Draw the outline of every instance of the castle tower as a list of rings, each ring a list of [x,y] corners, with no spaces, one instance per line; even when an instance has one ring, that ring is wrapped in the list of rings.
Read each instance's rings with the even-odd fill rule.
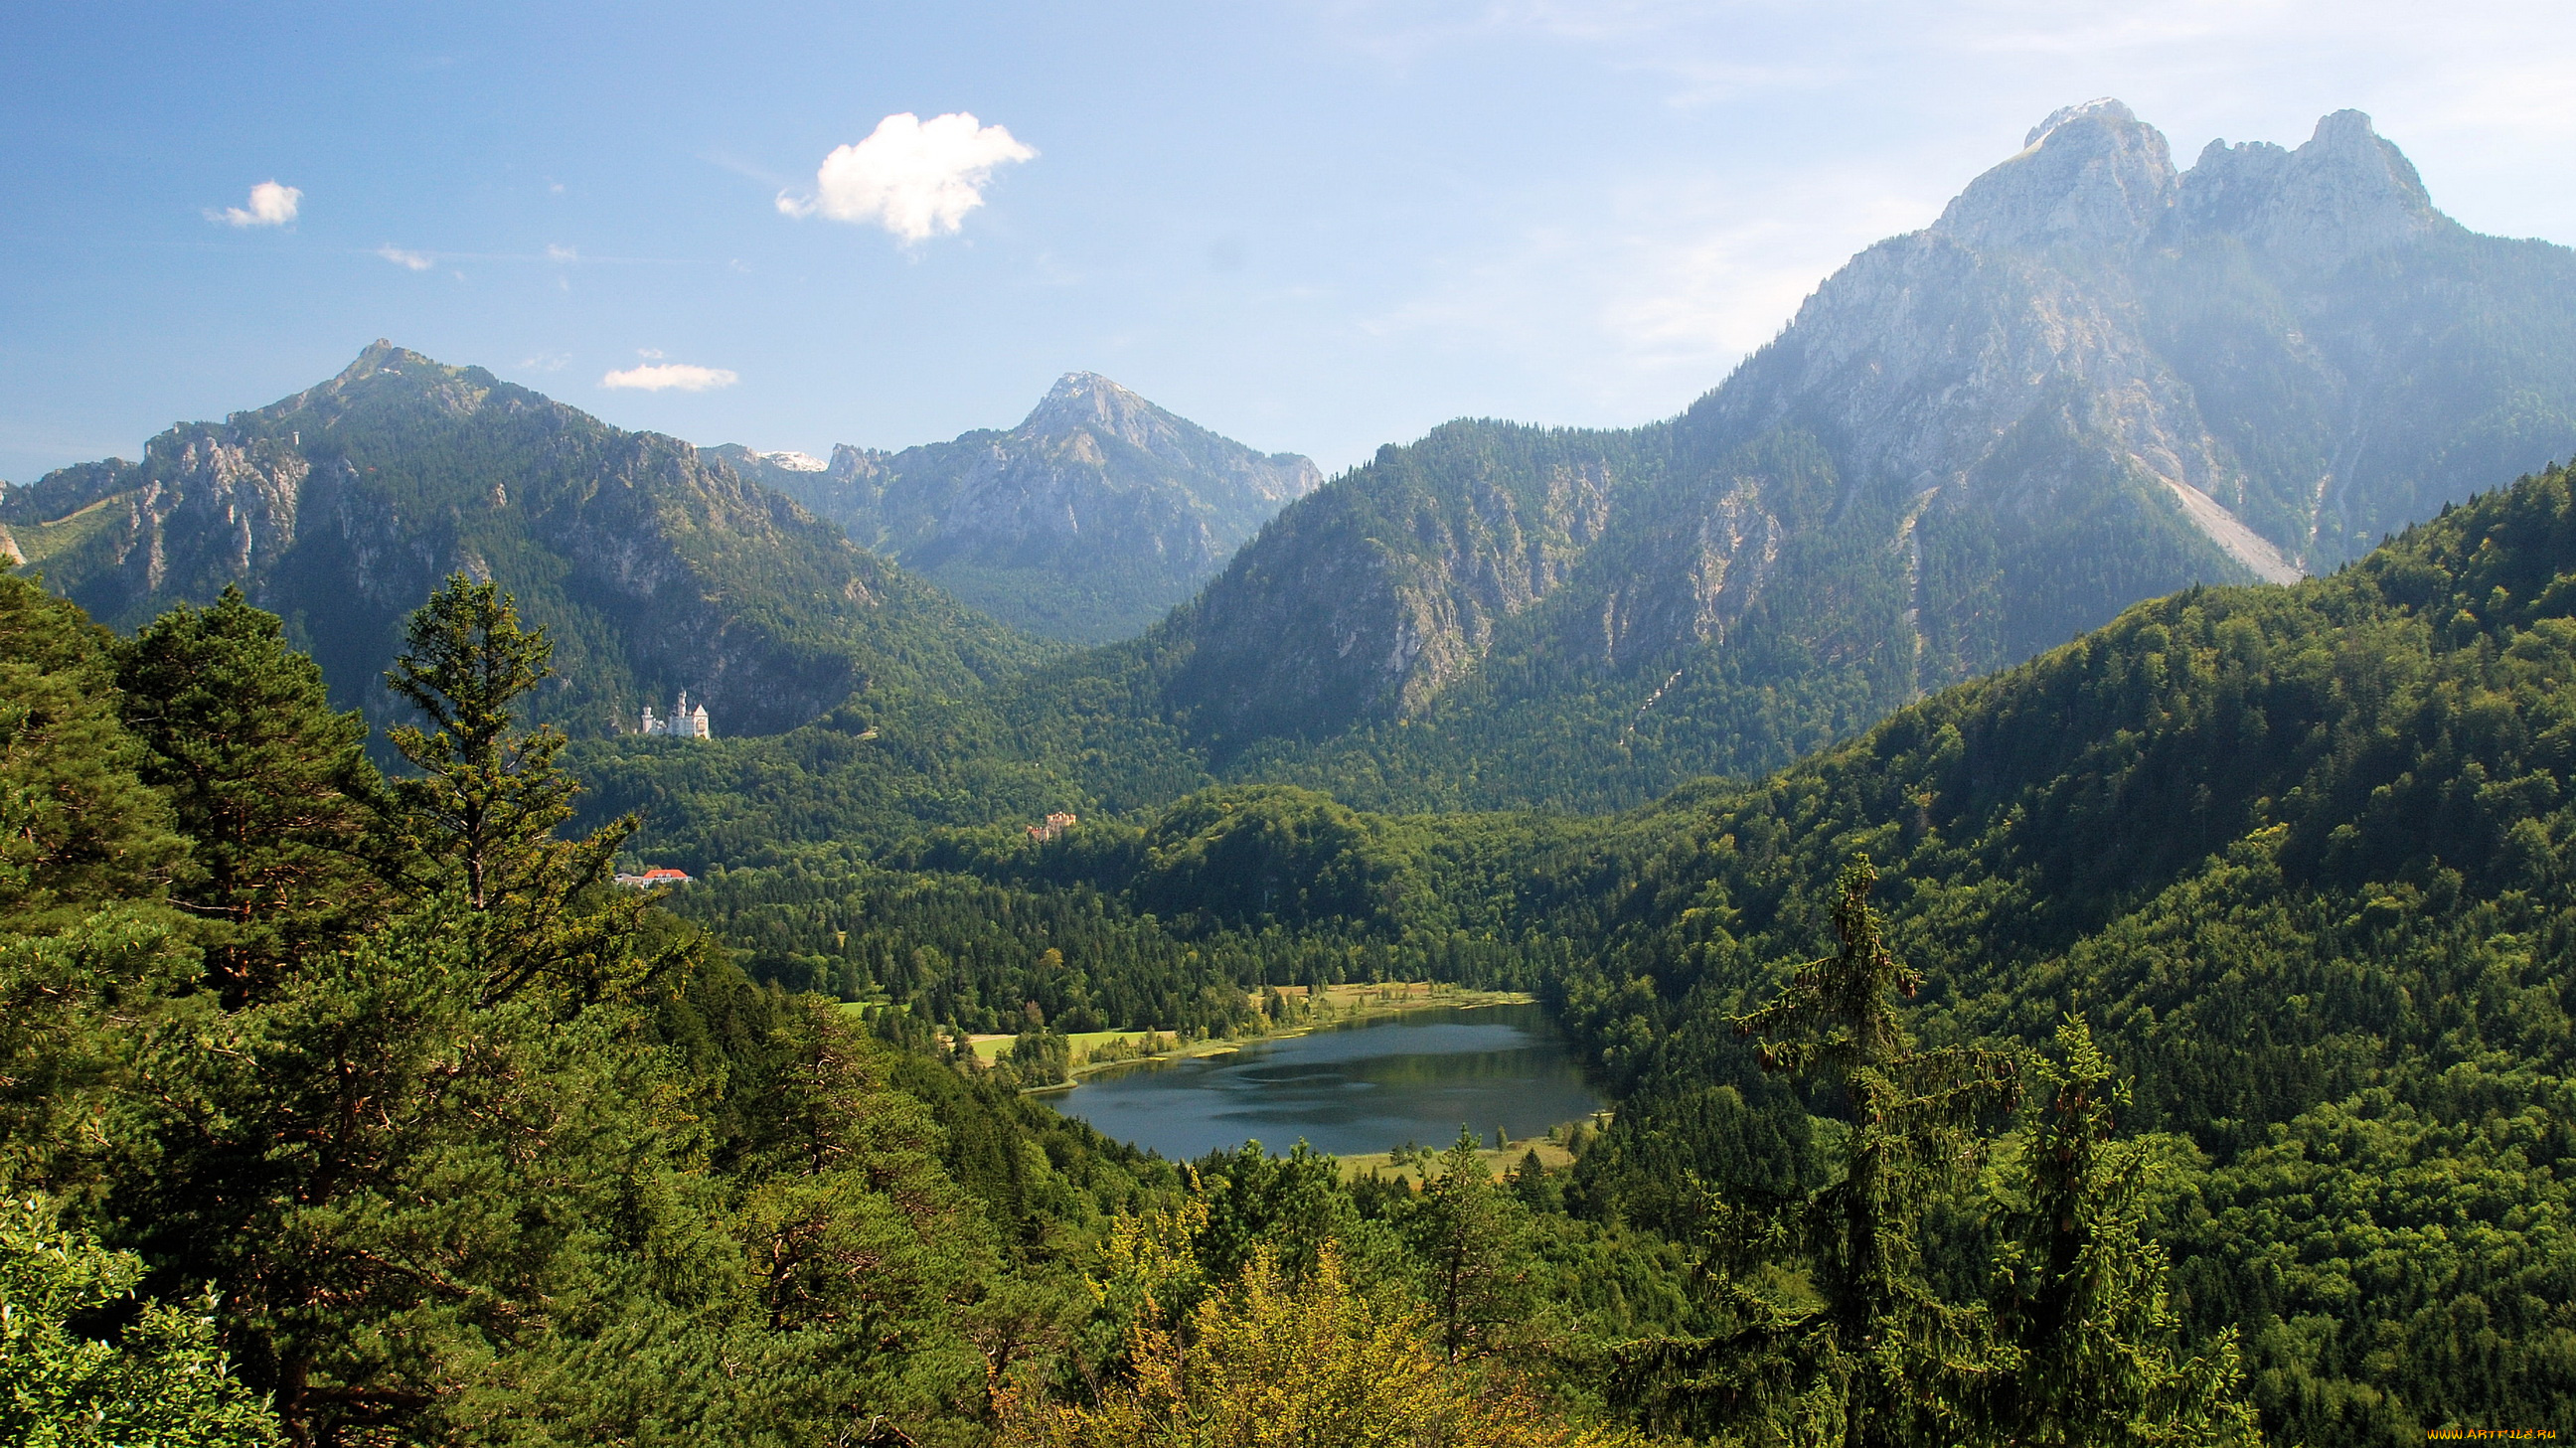
[[[708,714],[702,703],[688,715],[687,732],[692,737],[700,739],[711,738]]]

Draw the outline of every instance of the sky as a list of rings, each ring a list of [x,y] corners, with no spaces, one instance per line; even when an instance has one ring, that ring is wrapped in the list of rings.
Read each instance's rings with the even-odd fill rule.
[[[333,375],[380,335],[448,363],[479,365],[626,427],[821,455],[837,442],[892,448],[1018,422],[1062,372],[1091,370],[1258,449],[1305,452],[1333,473],[1458,415],[1602,427],[1671,416],[1781,328],[1815,284],[1872,240],[1918,228],[2054,108],[2108,94],[2163,130],[2185,166],[2211,138],[2299,143],[2327,111],[2359,107],[2415,161],[2439,206],[2479,231],[2576,243],[2576,5],[2403,0],[2011,0],[1950,4],[1849,0],[1206,4],[675,5],[9,4],[0,9],[0,479],[139,449],[160,428],[262,405]]]

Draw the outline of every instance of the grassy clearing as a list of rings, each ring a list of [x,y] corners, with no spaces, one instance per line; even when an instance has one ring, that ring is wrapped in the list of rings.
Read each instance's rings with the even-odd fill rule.
[[[1510,1139],[1500,1149],[1488,1146],[1478,1152],[1480,1162],[1498,1179],[1521,1164],[1525,1156],[1534,1151],[1542,1166],[1552,1171],[1571,1167],[1576,1157],[1571,1145],[1578,1130],[1596,1133],[1607,1124],[1610,1113],[1605,1110],[1582,1122],[1562,1123],[1541,1136]],[[1338,1156],[1345,1180],[1372,1173],[1419,1182],[1429,1161],[1445,1149],[1445,1144],[1418,1153],[1396,1151]]]
[[[111,505],[125,502],[130,494],[118,494],[90,504],[62,518],[49,522],[16,524],[8,531],[27,568],[38,568],[116,522],[121,515],[109,512]]]
[[[1414,981],[1346,984],[1317,988],[1301,986],[1267,987],[1249,997],[1257,1008],[1271,994],[1281,999],[1281,1015],[1276,1025],[1235,1037],[1182,1042],[1172,1032],[1135,1030],[1072,1033],[1067,1036],[1076,1076],[1142,1059],[1171,1060],[1226,1054],[1253,1040],[1299,1035],[1317,1029],[1379,1019],[1415,1010],[1531,1003],[1528,993],[1475,990],[1442,982]],[[989,1064],[1007,1052],[1016,1037],[1011,1034],[978,1034],[969,1038],[977,1060]],[[1150,1041],[1167,1044],[1146,1054],[1130,1054],[1126,1048]],[[1092,1060],[1106,1046],[1114,1046],[1110,1060]]]

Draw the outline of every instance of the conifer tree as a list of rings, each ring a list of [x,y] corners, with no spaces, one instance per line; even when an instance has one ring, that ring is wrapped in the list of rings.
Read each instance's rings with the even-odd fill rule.
[[[215,604],[202,610],[182,605],[164,614],[117,651],[125,722],[152,752],[143,776],[169,796],[192,852],[176,883],[173,902],[198,921],[207,977],[230,1009],[265,991],[295,952],[339,940],[380,913],[384,892],[363,857],[382,784],[363,753],[367,727],[358,712],[332,712],[318,666],[288,646],[278,617],[250,606],[238,587],[228,587]]]
[[[2235,1445],[2260,1441],[2251,1407],[2235,1396],[2241,1376],[2232,1329],[2203,1356],[2185,1356],[2176,1348],[2181,1326],[2166,1297],[2166,1254],[2148,1234],[2141,1191],[2148,1161],[2137,1143],[2113,1141],[2114,1111],[2128,1102],[2128,1090],[2094,1043],[2087,1023],[2076,1015],[2057,1030],[2057,1058],[2035,1061],[2017,1210],[2007,1220],[2013,1234],[1997,1261],[1999,1311],[2022,1356],[2020,1371],[2001,1383],[1987,1414],[2014,1442],[2040,1448],[2147,1448],[2151,1445]]]
[[[188,843],[173,830],[169,803],[139,776],[149,757],[118,719],[111,635],[24,579],[0,575],[0,1192],[89,1190],[103,1161],[123,1149],[113,1104],[121,1042],[152,1009],[163,987],[186,977],[193,963],[171,938],[176,921],[161,902],[170,877],[185,864]]]
[[[1970,1048],[1919,1050],[1897,1017],[1897,998],[1914,996],[1922,982],[1884,944],[1880,917],[1867,900],[1877,875],[1865,858],[1854,858],[1840,874],[1832,916],[1838,951],[1801,967],[1774,1002],[1737,1020],[1737,1030],[1761,1039],[1764,1068],[1804,1077],[1837,1093],[1849,1118],[1844,1179],[1815,1194],[1796,1230],[1817,1270],[1829,1375],[1840,1384],[1844,1442],[1854,1448],[1937,1440],[1962,1413],[1965,1396],[2012,1359],[1981,1307],[1945,1303],[1925,1282],[1920,1247],[1924,1211],[1972,1160],[1979,1119],[2010,1104],[2015,1063],[2002,1053]]]
[[[1799,967],[1776,1000],[1734,1021],[1737,1032],[1758,1038],[1764,1069],[1799,1076],[1838,1105],[1847,1118],[1842,1179],[1768,1211],[1708,1192],[1703,1236],[1721,1313],[1740,1326],[1708,1337],[1648,1339],[1626,1349],[1616,1391],[1655,1426],[1715,1433],[1752,1427],[1762,1441],[1838,1442],[1850,1448],[1953,1443],[1971,1436],[1991,1381],[2018,1361],[1983,1305],[1946,1302],[1926,1280],[1920,1242],[1926,1212],[1974,1160],[1980,1119],[2005,1107],[2014,1094],[2014,1062],[2001,1053],[1965,1048],[1919,1050],[1897,1017],[1898,999],[1914,996],[1922,980],[1890,951],[1868,897],[1877,877],[1867,859],[1856,856],[1839,875],[1832,915],[1837,951]],[[1808,1267],[1822,1307],[1789,1309],[1741,1285],[1752,1270],[1779,1259]]]
[[[111,901],[157,899],[186,854],[186,842],[174,832],[168,803],[138,777],[147,756],[119,721],[111,634],[87,621],[74,605],[49,597],[27,580],[0,575],[0,931],[24,935],[48,933]]]
[[[556,763],[567,738],[552,726],[520,730],[524,698],[553,675],[546,631],[522,627],[513,600],[492,584],[458,574],[437,591],[406,625],[406,648],[386,677],[392,691],[418,709],[430,729],[406,725],[388,731],[392,744],[421,774],[393,783],[394,826],[404,853],[396,878],[414,896],[454,891],[471,914],[486,969],[485,1001],[499,1001],[544,976],[592,994],[608,988],[628,969],[622,945],[635,936],[642,898],[585,899],[607,884],[618,848],[638,824],[625,816],[577,840],[557,840],[553,832],[572,817],[580,784]]]
[[[1427,1274],[1427,1293],[1440,1351],[1453,1363],[1489,1350],[1500,1329],[1529,1310],[1524,1283],[1514,1270],[1520,1227],[1518,1203],[1498,1189],[1482,1159],[1478,1139],[1463,1126],[1456,1142],[1439,1157],[1405,1219],[1406,1236]]]

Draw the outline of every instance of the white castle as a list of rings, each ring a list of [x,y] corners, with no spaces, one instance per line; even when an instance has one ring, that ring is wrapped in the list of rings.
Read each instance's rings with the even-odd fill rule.
[[[672,714],[668,719],[658,718],[648,703],[642,710],[640,732],[644,734],[706,739],[711,737],[708,715],[703,705],[691,709],[686,692],[681,690]]]

